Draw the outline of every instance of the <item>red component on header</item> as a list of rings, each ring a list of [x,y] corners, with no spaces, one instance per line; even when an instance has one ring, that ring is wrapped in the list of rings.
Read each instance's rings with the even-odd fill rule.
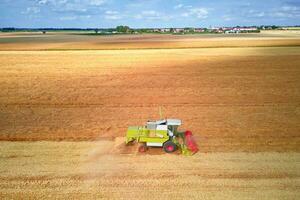
[[[189,150],[193,152],[194,153],[195,153],[199,150],[198,147],[198,146],[195,140],[191,131],[186,131],[185,134],[185,144]]]

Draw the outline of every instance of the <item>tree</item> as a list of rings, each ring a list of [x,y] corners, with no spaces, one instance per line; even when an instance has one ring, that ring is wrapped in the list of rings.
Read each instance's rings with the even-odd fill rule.
[[[195,29],[191,27],[187,27],[183,29],[186,31],[184,32],[194,33],[195,31]]]
[[[122,33],[126,33],[130,32],[131,28],[130,30],[130,27],[126,26],[117,26],[116,29],[117,32]]]

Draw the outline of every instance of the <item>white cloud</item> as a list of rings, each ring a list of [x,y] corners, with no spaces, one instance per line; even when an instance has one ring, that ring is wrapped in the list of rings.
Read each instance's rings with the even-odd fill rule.
[[[300,11],[300,8],[295,6],[283,6],[282,9],[282,11],[291,12],[289,11],[294,12]]]
[[[284,6],[280,8],[275,8],[267,10],[268,11],[263,11],[251,9],[246,11],[245,13],[245,17],[250,18],[256,17],[259,18],[269,17],[276,18],[282,18],[280,19],[289,18],[295,18],[300,17],[300,7],[294,6]]]
[[[224,19],[222,20],[227,21],[231,21],[235,19],[231,16],[229,15],[225,15],[221,17]]]
[[[156,11],[152,10],[148,10],[146,11],[142,11],[142,14],[148,16],[155,16],[160,14]]]
[[[98,6],[102,5],[107,1],[105,0],[36,0],[38,4],[42,4],[40,5],[47,4],[52,4],[56,5],[69,3],[85,5],[89,5]]]
[[[81,19],[90,19],[91,17],[91,15],[84,15],[80,16],[63,16],[59,18],[60,20],[65,21],[71,21]]]
[[[38,0],[38,2],[37,0],[38,4],[43,5],[48,3],[50,1],[48,0]]]
[[[176,4],[173,8],[176,10],[181,9],[190,9],[194,7],[190,5],[179,4],[177,6]]]
[[[74,20],[78,19],[77,18],[77,16],[65,16],[58,18],[63,21]]]
[[[267,10],[260,10],[252,9],[244,11],[244,17],[247,18],[276,18],[281,20],[286,19],[290,19],[299,18],[300,16],[300,7],[298,6],[290,6],[286,5],[279,8],[271,8]]]
[[[182,13],[181,16],[184,17],[189,17],[191,15],[189,13],[185,12],[186,13]]]
[[[88,4],[95,6],[99,6],[103,5],[106,1],[107,0],[92,0],[88,1],[91,2]]]
[[[58,6],[53,9],[54,11],[65,12],[77,12],[82,13],[87,12],[87,9],[85,5],[74,3],[68,3],[68,2],[62,6]]]
[[[40,13],[40,8],[36,7],[29,7],[24,11],[23,10],[22,14],[35,14]]]
[[[91,15],[82,15],[84,16],[80,16],[80,18],[85,19],[90,19],[91,17]]]
[[[188,6],[185,6],[185,8],[189,9],[194,7],[190,5],[186,5]]]
[[[135,18],[140,19],[145,19],[156,18],[160,16],[160,15],[157,11],[151,10],[147,10],[143,11],[139,14],[136,15]]]
[[[261,18],[266,16],[268,14],[263,11],[260,11],[251,9],[249,10],[248,10],[246,15],[248,16],[246,17],[251,17],[249,18],[254,17]]]
[[[37,0],[37,3],[41,5],[49,4],[58,5],[67,3],[67,2],[71,0]]]
[[[181,14],[181,16],[186,17],[197,17],[199,19],[205,19],[207,18],[209,13],[207,8],[191,8],[189,9],[185,12]]]
[[[279,12],[274,12],[270,14],[272,17],[283,18],[290,18],[299,17],[300,15],[298,14],[299,15],[295,14],[297,15],[290,13],[285,12],[277,11]]]
[[[173,17],[168,15],[167,15],[154,10],[147,10],[143,11],[139,14],[138,14],[133,17],[137,19],[154,20],[162,20],[166,21],[171,19]]]
[[[138,14],[133,17],[136,19],[140,19],[138,20],[143,19],[143,16],[140,14]]]
[[[104,13],[106,14],[111,15],[115,15],[120,13],[117,11],[113,11],[109,10]]]
[[[108,20],[119,20],[123,18],[122,16],[114,15],[105,15],[104,18]]]
[[[108,20],[119,20],[124,18],[124,15],[122,15],[117,11],[108,10],[104,12],[106,13],[105,14],[104,18]]]
[[[291,18],[300,17],[300,7],[298,6],[284,6],[280,9],[275,10],[272,14],[271,12],[271,16],[276,17],[287,18]]]
[[[178,9],[183,8],[184,5],[183,4],[179,4],[175,6],[174,5],[174,9]]]
[[[258,17],[265,17],[266,13],[265,15],[265,12],[259,12],[258,14],[257,12],[255,16]]]
[[[69,12],[86,12],[91,9],[97,7],[101,6],[106,3],[107,0],[36,0],[37,4],[40,6],[46,6],[54,11]]]

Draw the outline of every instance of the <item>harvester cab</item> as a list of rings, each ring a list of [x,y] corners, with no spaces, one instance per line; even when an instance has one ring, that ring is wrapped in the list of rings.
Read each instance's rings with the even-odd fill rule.
[[[182,154],[187,155],[191,155],[197,152],[198,148],[196,143],[191,132],[187,131],[182,132],[178,131],[178,128],[181,124],[181,120],[177,119],[164,119],[162,120],[152,121],[148,121],[145,126],[133,126],[128,128],[126,136],[126,144],[133,143],[134,141],[140,144],[139,148],[139,152],[143,152],[147,151],[148,147],[162,147],[166,153],[171,153],[179,149],[181,150]]]

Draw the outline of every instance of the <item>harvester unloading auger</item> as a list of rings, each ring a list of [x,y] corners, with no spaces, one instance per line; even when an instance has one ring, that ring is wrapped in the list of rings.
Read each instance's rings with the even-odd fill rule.
[[[188,131],[184,131],[182,132],[178,131],[178,128],[181,124],[181,120],[177,119],[162,119],[164,120],[152,121],[148,121],[145,126],[133,126],[128,128],[126,136],[126,145],[135,141],[140,143],[139,152],[143,152],[147,151],[148,147],[162,147],[166,153],[171,153],[179,149],[181,150],[182,154],[187,155],[193,155],[198,151],[198,147],[193,137],[192,132]]]

